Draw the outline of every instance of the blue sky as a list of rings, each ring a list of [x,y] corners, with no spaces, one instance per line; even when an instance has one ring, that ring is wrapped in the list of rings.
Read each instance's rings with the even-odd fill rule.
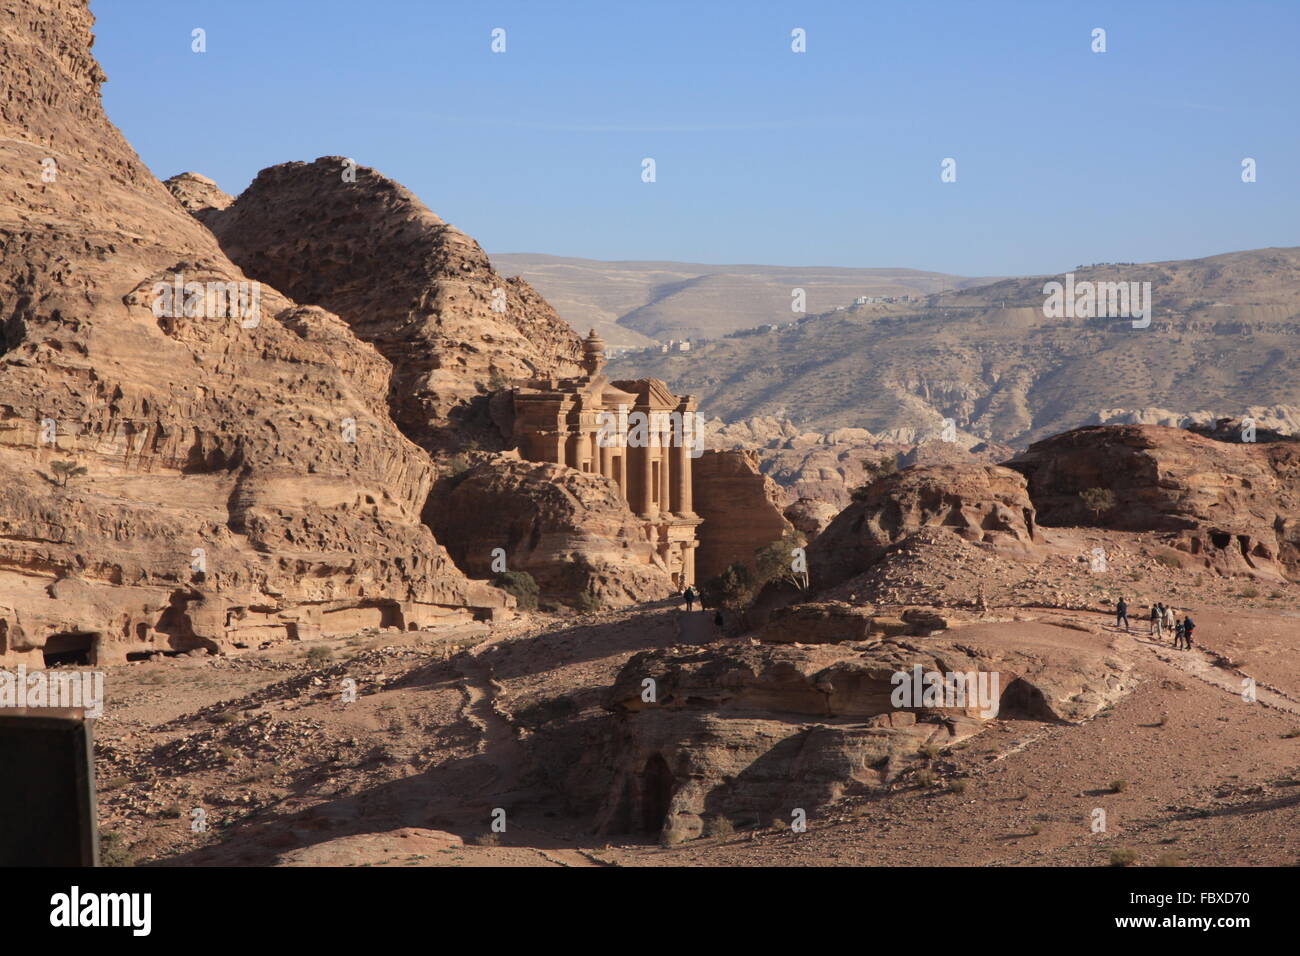
[[[266,165],[327,155],[346,155],[403,183],[492,253],[531,252],[609,259],[921,268],[970,275],[1050,274],[1091,262],[1179,259],[1266,246],[1300,245],[1300,2],[1129,1],[1121,2],[858,0],[854,2],[456,2],[400,0],[92,0],[107,112],[160,179],[187,170],[203,172],[235,195]],[[1241,182],[1242,158],[1258,161],[1258,182]],[[940,162],[957,160],[957,182],[940,182]],[[191,30],[206,30],[207,53],[191,52]],[[506,30],[506,53],[491,53],[491,30]],[[804,28],[808,52],[792,53],[790,33]],[[1107,53],[1090,51],[1096,27],[1106,29]],[[645,156],[657,162],[657,182],[640,180]]]

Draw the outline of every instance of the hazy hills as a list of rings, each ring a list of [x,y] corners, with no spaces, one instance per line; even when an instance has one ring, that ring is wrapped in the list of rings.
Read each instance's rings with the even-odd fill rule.
[[[1269,248],[1193,260],[1079,269],[1075,280],[1150,282],[1153,307],[1150,327],[1135,329],[1129,318],[1045,318],[1043,285],[1057,276],[1010,279],[905,304],[857,306],[806,318],[791,328],[750,333],[716,341],[688,353],[632,352],[612,363],[615,377],[651,375],[665,379],[677,390],[699,394],[702,408],[729,421],[771,415],[817,431],[854,425],[878,432],[915,429],[922,434],[937,433],[942,417],[955,417],[959,428],[987,438],[1019,444],[1092,421],[1176,419],[1202,410],[1236,416],[1265,407],[1284,420],[1297,414],[1300,398],[1300,248]]]
[[[521,276],[542,294],[553,307],[583,335],[594,326],[611,347],[647,346],[655,341],[720,336],[736,330],[772,323],[786,323],[801,316],[791,311],[792,289],[804,288],[808,315],[850,305],[859,296],[914,296],[983,284],[991,281],[908,269],[868,269],[750,265],[717,265],[675,262],[602,261],[531,254],[492,255],[493,266],[503,274]]]

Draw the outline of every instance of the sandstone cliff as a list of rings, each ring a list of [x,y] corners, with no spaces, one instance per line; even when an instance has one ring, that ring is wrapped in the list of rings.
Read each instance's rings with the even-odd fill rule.
[[[389,397],[392,417],[409,438],[431,451],[456,446],[467,436],[491,444],[494,436],[482,396],[516,379],[578,374],[579,337],[524,280],[499,276],[476,241],[433,214],[413,193],[375,171],[340,157],[323,157],[312,163],[291,162],[264,169],[230,207],[204,217],[228,256],[253,277],[276,286],[299,301],[326,307],[344,318],[360,338],[375,345],[394,365]]]
[[[473,575],[486,577],[503,568],[496,558],[503,558],[505,570],[527,572],[536,580],[543,600],[575,601],[587,593],[609,607],[668,597],[674,590],[670,574],[611,480],[554,464],[525,461],[508,455],[482,461],[448,480],[430,500],[426,518],[461,568]]]
[[[755,551],[780,540],[792,526],[782,513],[780,491],[773,480],[760,474],[755,453],[738,451],[707,451],[694,461],[692,473],[694,508],[704,521],[698,532],[700,542],[696,555],[696,577],[699,582],[707,581],[733,563],[745,563],[753,570]]]
[[[1038,442],[1006,464],[1027,476],[1029,493],[1044,525],[1095,525],[1122,530],[1169,532],[1172,546],[1194,557],[1203,567],[1273,579],[1300,576],[1300,443],[1286,439],[1253,443],[1225,441],[1174,428],[1150,425],[1084,427]],[[1098,512],[1091,511],[1080,495],[1093,487],[1110,491],[1114,504]],[[1234,429],[1219,436],[1230,437]]]
[[[464,578],[419,519],[433,475],[427,456],[402,436],[387,415],[390,364],[337,317],[319,308],[299,306],[267,286],[254,286],[150,173],[103,114],[99,88],[104,76],[90,53],[92,17],[82,0],[13,0],[0,8],[0,294],[0,619],[0,657],[38,658],[47,644],[112,661],[132,652],[212,648],[382,624],[409,628],[469,607],[490,615],[511,603],[501,592]],[[169,306],[162,295],[179,281],[185,294]]]

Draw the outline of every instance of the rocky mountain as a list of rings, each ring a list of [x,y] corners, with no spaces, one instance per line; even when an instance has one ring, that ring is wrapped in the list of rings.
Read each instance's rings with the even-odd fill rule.
[[[253,277],[278,287],[299,301],[327,308],[341,316],[361,339],[374,345],[395,367],[388,398],[393,417],[408,437],[432,451],[456,444],[468,434],[487,441],[486,402],[477,400],[513,379],[576,374],[580,351],[577,336],[526,281],[500,277],[477,242],[439,218],[403,186],[344,157],[322,157],[312,163],[290,162],[265,169],[229,207],[203,214],[226,254]]]
[[[503,274],[519,275],[540,291],[575,329],[584,333],[593,326],[610,345],[617,348],[645,347],[659,341],[718,337],[734,331],[772,323],[788,323],[799,316],[792,312],[792,290],[804,289],[807,312],[817,313],[852,304],[859,296],[880,297],[921,296],[947,289],[960,289],[990,281],[909,269],[871,269],[753,265],[714,265],[682,262],[620,261],[614,262],[533,254],[494,254],[492,260]]]
[[[111,661],[149,652],[219,649],[372,626],[411,627],[454,614],[494,615],[513,603],[504,593],[462,576],[419,518],[434,477],[429,457],[401,434],[388,415],[390,363],[336,315],[256,283],[225,256],[215,240],[152,176],[103,113],[99,91],[105,76],[90,53],[93,17],[80,0],[12,0],[0,9],[0,330],[0,659],[41,659],[41,653]]]
[[[1300,441],[1288,440],[1249,443],[1212,437],[1161,426],[1086,427],[1038,442],[1006,464],[1026,476],[1030,493],[1042,522],[1057,525],[1094,524],[1119,530],[1165,532],[1171,560],[1230,574],[1247,574],[1266,580],[1300,579]],[[1109,493],[1110,498],[1091,506],[1083,495],[1094,488]],[[1240,436],[1240,429],[1225,429],[1226,435]]]
[[[1270,248],[1193,260],[1134,265],[1102,265],[1076,269],[1073,282],[1149,282],[1152,306],[1149,326],[1135,328],[1133,318],[1044,317],[1045,284],[1063,277],[1021,278],[929,297],[923,303],[869,304],[804,318],[789,328],[751,330],[683,352],[630,351],[611,363],[614,375],[653,375],[700,397],[701,405],[728,422],[765,416],[791,420],[801,432],[857,426],[908,441],[937,435],[946,417],[971,436],[1018,446],[1080,425],[1154,417],[1172,423],[1256,414],[1283,424],[1296,421],[1300,400],[1300,371],[1292,360],[1300,347],[1300,248]]]

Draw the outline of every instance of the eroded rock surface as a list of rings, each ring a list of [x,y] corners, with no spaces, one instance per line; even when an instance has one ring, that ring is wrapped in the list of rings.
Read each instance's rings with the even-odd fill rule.
[[[342,157],[323,157],[311,163],[291,162],[264,169],[229,208],[205,218],[227,254],[252,276],[276,286],[299,301],[323,306],[342,316],[360,338],[375,345],[394,365],[389,397],[393,418],[408,437],[431,451],[457,445],[466,434],[486,442],[493,433],[486,409],[474,401],[514,380],[576,375],[581,356],[578,336],[524,280],[498,276],[478,243],[434,214],[410,191],[379,173]]]
[[[1006,464],[1027,477],[1029,493],[1044,525],[1093,525],[1121,530],[1171,532],[1172,546],[1196,559],[1202,566],[1230,574],[1249,574],[1266,579],[1300,577],[1300,443],[1285,440],[1251,443],[1224,441],[1180,429],[1153,425],[1087,426],[1038,442]],[[1113,505],[1098,512],[1091,511],[1081,494],[1093,487],[1111,492]]]
[[[1130,691],[1139,680],[1128,662],[1095,641],[1095,635],[1051,625],[972,625],[936,638],[901,637],[867,642],[797,646],[786,644],[720,645],[650,651],[634,656],[619,674],[606,706],[617,715],[609,746],[616,772],[597,825],[605,832],[660,831],[671,843],[711,833],[721,818],[788,822],[795,807],[811,814],[851,793],[886,786],[917,761],[920,748],[942,749],[980,732],[991,719],[1010,716],[1054,722],[1086,720]],[[935,687],[930,696],[899,698],[896,693],[902,685]],[[923,674],[945,675],[948,690],[937,681],[926,684]],[[653,699],[647,700],[647,679],[652,681]]]
[[[447,482],[448,488],[433,497],[426,517],[462,569],[475,576],[489,577],[494,571],[494,549],[503,548],[506,570],[528,572],[536,580],[543,599],[572,600],[587,592],[611,607],[666,597],[674,591],[671,575],[646,535],[643,523],[628,509],[612,480],[551,463],[525,461],[501,454],[481,461]]]
[[[113,662],[132,652],[213,648],[356,629],[357,625],[418,626],[447,614],[500,613],[513,599],[460,573],[419,519],[434,473],[425,453],[402,436],[387,415],[390,363],[331,312],[297,305],[267,285],[255,287],[142,164],[102,111],[99,86],[105,77],[90,53],[92,17],[83,1],[15,0],[0,9],[0,80],[5,90],[0,126],[0,483],[0,657],[38,660],[48,645]],[[204,288],[191,301],[159,309],[158,283],[169,286],[180,281],[236,283],[236,306]],[[65,476],[57,467],[86,470]]]
[[[1023,477],[1010,469],[988,464],[921,466],[909,468],[873,482],[862,499],[844,509],[808,547],[808,561],[813,589],[822,590],[855,576],[880,559],[891,545],[927,527],[943,527],[970,541],[986,543],[1020,553],[1034,546],[1034,512]]]
[[[741,451],[706,451],[693,462],[694,508],[703,521],[698,533],[700,543],[696,553],[696,579],[703,582],[720,573],[733,563],[743,563],[753,568],[756,551],[781,539],[791,526],[782,513],[780,490],[773,481],[760,473],[756,453]]]

